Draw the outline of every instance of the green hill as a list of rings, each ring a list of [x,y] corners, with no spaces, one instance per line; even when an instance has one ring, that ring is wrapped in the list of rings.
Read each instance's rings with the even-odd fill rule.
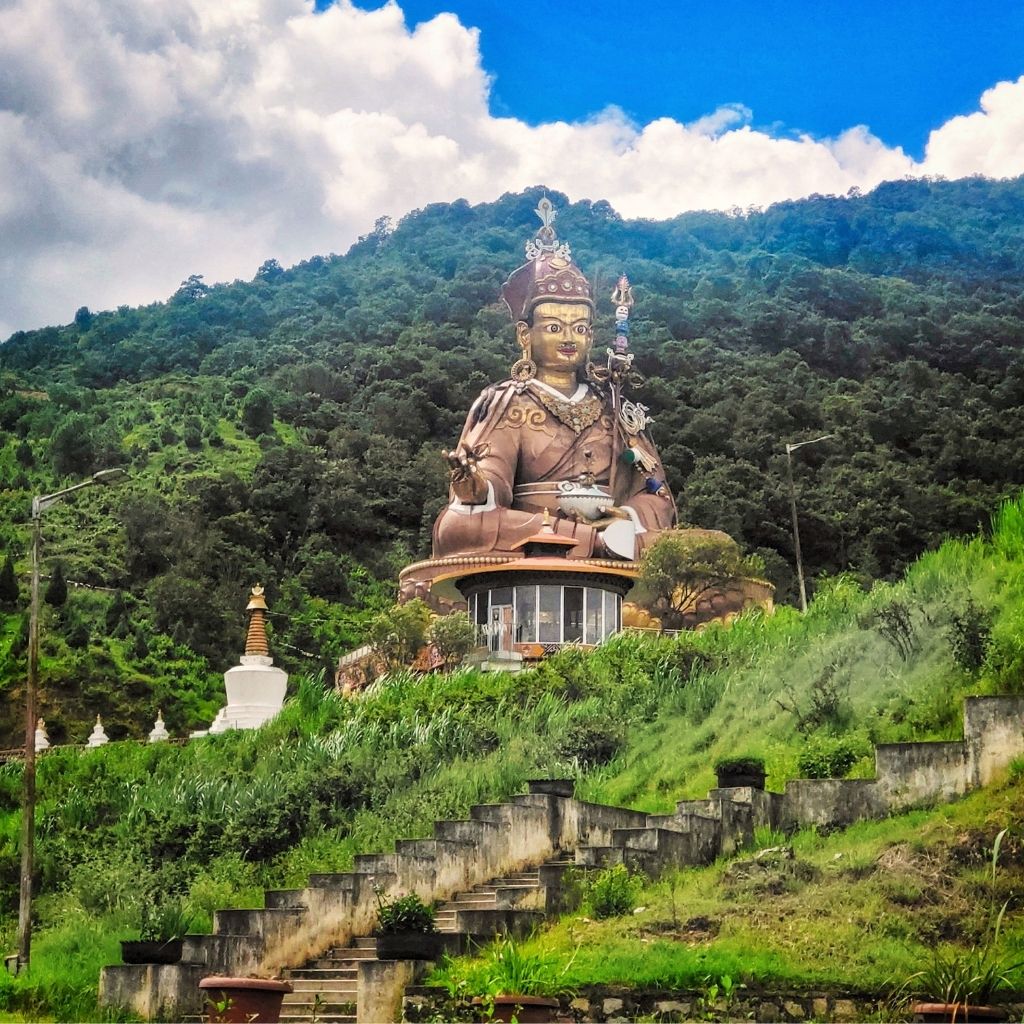
[[[709,766],[720,753],[759,752],[767,758],[771,786],[839,757],[853,776],[869,774],[870,743],[956,737],[964,694],[1020,692],[1024,606],[1024,499],[1003,505],[988,536],[948,541],[916,562],[900,581],[863,590],[847,576],[823,586],[805,616],[785,606],[771,616],[752,612],[732,625],[666,639],[623,633],[593,653],[565,652],[518,676],[461,671],[448,675],[385,677],[358,701],[341,699],[308,677],[276,721],[256,733],[225,734],[181,747],[121,742],[94,751],[52,750],[40,762],[38,930],[31,977],[0,982],[0,998],[9,1006],[75,1020],[93,1016],[98,967],[116,958],[116,940],[130,935],[143,905],[154,894],[179,893],[202,926],[219,906],[259,906],[263,888],[302,885],[310,872],[348,869],[356,853],[381,850],[396,838],[427,835],[435,818],[463,816],[471,804],[506,798],[535,775],[574,775],[583,797],[656,811],[705,792],[711,781]],[[0,887],[8,945],[12,944],[17,889],[20,765],[0,767]],[[824,847],[807,837],[800,848],[817,860],[838,852],[865,863],[925,820],[911,817],[906,824],[868,826]],[[870,970],[854,959],[845,977],[876,986],[886,971],[906,966],[930,940],[907,924],[903,935],[892,933]],[[824,977],[821,959],[784,944],[773,951],[766,977],[809,980]],[[950,817],[987,836],[1020,786],[978,798]],[[1007,942],[1021,943],[1019,907],[1007,917]],[[698,968],[683,949],[674,969],[682,979]],[[736,955],[735,933],[722,951],[722,972]],[[756,941],[755,924],[737,924],[744,941]],[[743,899],[729,910],[731,921],[743,918]],[[849,946],[861,933],[851,926],[842,941]]]
[[[238,653],[246,588],[258,580],[268,585],[276,658],[294,672],[316,671],[361,642],[368,616],[390,601],[397,568],[428,550],[431,523],[445,496],[444,467],[436,452],[454,441],[469,404],[485,383],[504,377],[514,354],[510,328],[496,299],[500,282],[520,262],[540,188],[478,206],[442,203],[378,227],[343,256],[315,257],[288,270],[266,261],[249,282],[212,285],[190,277],[166,303],[106,312],[79,311],[71,325],[14,334],[0,350],[0,543],[17,559],[22,605],[0,609],[0,744],[19,742],[29,499],[106,465],[127,464],[132,480],[112,491],[89,491],[46,514],[45,573],[59,560],[73,585],[67,606],[47,611],[43,648],[44,713],[54,741],[83,741],[99,712],[113,737],[144,735],[161,707],[174,734],[208,724],[220,697],[220,675]],[[796,466],[805,559],[812,578],[850,571],[862,581],[893,578],[945,535],[976,530],[998,500],[1024,484],[1021,410],[1024,406],[1024,181],[889,182],[865,196],[817,197],[744,214],[691,213],[663,222],[622,220],[605,201],[570,203],[555,193],[560,229],[603,298],[623,269],[637,285],[633,348],[649,382],[643,395],[685,521],[723,529],[764,559],[781,601],[794,597],[783,443],[832,431],[835,440],[800,452]],[[603,305],[598,328],[610,337],[611,306]]]

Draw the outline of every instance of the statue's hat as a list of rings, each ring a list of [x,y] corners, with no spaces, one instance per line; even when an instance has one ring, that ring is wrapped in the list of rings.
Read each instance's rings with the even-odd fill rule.
[[[540,202],[536,211],[542,222],[542,226],[535,239],[528,242],[526,248],[527,262],[512,273],[501,289],[501,296],[515,322],[528,320],[535,306],[544,301],[583,303],[594,309],[590,283],[572,260],[569,245],[558,242],[553,226],[554,210],[550,200],[545,197]]]

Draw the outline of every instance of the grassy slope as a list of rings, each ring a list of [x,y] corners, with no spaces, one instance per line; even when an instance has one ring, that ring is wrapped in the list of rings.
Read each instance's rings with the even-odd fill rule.
[[[726,976],[734,983],[805,990],[827,986],[865,992],[893,992],[930,962],[933,950],[978,941],[986,930],[990,901],[987,853],[998,830],[1012,828],[1002,848],[994,895],[997,904],[1012,899],[999,948],[1016,960],[1024,960],[1024,920],[1019,912],[1024,871],[1024,779],[1019,772],[1014,781],[973,795],[954,805],[860,824],[826,837],[806,830],[793,838],[794,859],[765,870],[749,869],[750,853],[668,876],[640,892],[639,911],[626,919],[591,920],[582,913],[569,915],[524,946],[527,953],[548,956],[559,966],[561,982],[572,988],[598,984],[700,990]],[[451,972],[472,978],[474,963],[456,964]]]
[[[1014,630],[1021,594],[1016,554],[1008,552],[1005,538],[1017,525],[998,530],[991,545],[979,539],[948,542],[938,551],[924,555],[898,584],[878,584],[866,595],[849,579],[839,578],[823,588],[804,618],[791,608],[780,608],[770,619],[746,616],[728,630],[713,629],[682,641],[709,661],[709,668],[695,670],[686,686],[673,693],[654,722],[633,732],[626,752],[582,783],[586,797],[608,803],[626,803],[654,812],[670,811],[678,798],[703,796],[714,784],[713,763],[717,757],[747,752],[765,756],[769,788],[781,789],[787,779],[799,777],[797,757],[808,733],[841,734],[864,754],[851,774],[868,777],[874,773],[871,743],[960,738],[962,697],[968,693],[998,692],[1014,685],[1010,665],[1017,663]],[[958,666],[951,643],[954,618],[975,615],[982,631],[992,620],[1002,641],[979,673]],[[912,652],[903,655],[879,628],[878,617],[895,607],[906,611]],[[811,717],[817,705],[824,705],[818,729],[798,730],[798,716]],[[1001,516],[1015,519],[1018,506],[1009,504]]]
[[[957,734],[962,694],[1020,689],[1024,599],[1024,503],[1010,503],[998,514],[991,540],[951,541],[916,564],[902,582],[863,593],[849,580],[826,586],[805,617],[788,609],[673,639],[623,635],[590,656],[569,651],[520,676],[397,677],[383,682],[359,702],[343,701],[307,680],[278,720],[257,734],[230,735],[180,748],[153,749],[118,743],[91,753],[57,752],[42,760],[40,851],[43,879],[33,976],[13,983],[0,977],[0,1004],[49,1008],[63,1019],[94,1017],[94,980],[115,939],[129,936],[144,883],[179,887],[202,919],[218,906],[257,904],[262,886],[301,885],[310,871],[346,869],[357,852],[385,849],[394,838],[428,834],[434,818],[461,816],[471,803],[506,798],[536,772],[575,773],[583,796],[657,811],[681,797],[699,795],[711,784],[710,764],[718,752],[758,749],[766,753],[774,785],[795,774],[796,759],[807,740],[776,697],[807,713],[825,678],[837,698],[816,734],[837,733],[854,741],[939,738]],[[949,639],[952,618],[966,609],[971,598],[993,624],[986,662],[971,672],[957,666]],[[17,770],[0,770],[0,873],[8,902],[16,880]],[[798,949],[804,926],[795,914],[792,949],[779,939],[764,976],[814,978],[830,964]],[[896,605],[906,609],[912,648],[904,659],[880,632],[874,615]],[[743,925],[743,892],[722,936],[720,971],[753,934],[758,914]],[[865,957],[848,959],[854,978],[872,986],[914,958],[886,953],[885,967],[873,968]],[[630,977],[629,958],[655,961],[627,945],[575,963],[576,973],[607,961]],[[829,860],[840,848],[806,837],[802,851],[830,874]],[[697,906],[716,876],[704,873],[683,882],[687,900]],[[851,843],[889,842],[884,823],[853,830]],[[13,945],[13,919],[6,918],[5,939]],[[889,912],[876,903],[872,914],[883,923]],[[763,900],[746,904],[760,915]],[[843,941],[856,946],[856,929]]]

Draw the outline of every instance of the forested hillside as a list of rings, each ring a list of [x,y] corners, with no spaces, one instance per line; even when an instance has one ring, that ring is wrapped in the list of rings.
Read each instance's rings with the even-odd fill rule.
[[[287,270],[267,260],[251,281],[211,286],[193,276],[164,304],[99,313],[80,308],[72,325],[16,334],[0,347],[1,538],[22,587],[18,599],[0,583],[0,675],[10,697],[0,715],[0,737],[15,742],[24,655],[28,512],[31,496],[109,465],[127,465],[132,479],[113,490],[90,489],[46,515],[44,570],[97,589],[71,586],[68,601],[45,606],[44,711],[54,739],[83,739],[98,711],[112,736],[141,733],[161,706],[173,732],[208,723],[221,696],[220,674],[239,652],[245,589],[258,579],[269,586],[276,656],[293,670],[327,666],[360,641],[368,614],[390,601],[397,567],[429,550],[430,527],[446,488],[438,449],[454,442],[469,404],[485,383],[504,377],[514,357],[511,328],[496,295],[538,222],[533,213],[541,188],[479,206],[437,205],[376,229],[342,256],[316,257]],[[692,213],[665,222],[623,221],[606,202],[570,203],[555,193],[559,231],[597,287],[600,341],[610,339],[612,280],[625,270],[637,287],[632,346],[648,383],[643,395],[685,521],[726,530],[764,559],[784,601],[794,593],[783,444],[831,431],[835,438],[795,456],[805,561],[812,577],[849,570],[865,578],[890,578],[943,535],[976,529],[1002,496],[1024,484],[1024,345],[1024,181],[890,182],[866,196],[817,197],[744,214]]]

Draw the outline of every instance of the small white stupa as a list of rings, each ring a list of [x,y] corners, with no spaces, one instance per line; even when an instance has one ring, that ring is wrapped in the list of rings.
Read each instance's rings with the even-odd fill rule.
[[[47,733],[44,719],[40,718],[37,721],[34,740],[34,747],[37,752],[48,749],[50,745]]]
[[[104,745],[108,742],[108,737],[102,725],[101,716],[97,715],[94,727],[87,741],[87,747],[94,748]]]
[[[170,736],[164,722],[162,715],[162,710],[158,710],[158,714],[153,728],[149,734],[148,743],[155,743],[169,740]]]
[[[252,587],[251,597],[246,609],[250,616],[247,630],[245,652],[238,665],[228,670],[224,675],[228,704],[220,711],[208,730],[212,735],[232,729],[247,729],[258,728],[276,716],[283,706],[288,676],[282,669],[274,667],[266,635],[267,606],[262,585]]]

